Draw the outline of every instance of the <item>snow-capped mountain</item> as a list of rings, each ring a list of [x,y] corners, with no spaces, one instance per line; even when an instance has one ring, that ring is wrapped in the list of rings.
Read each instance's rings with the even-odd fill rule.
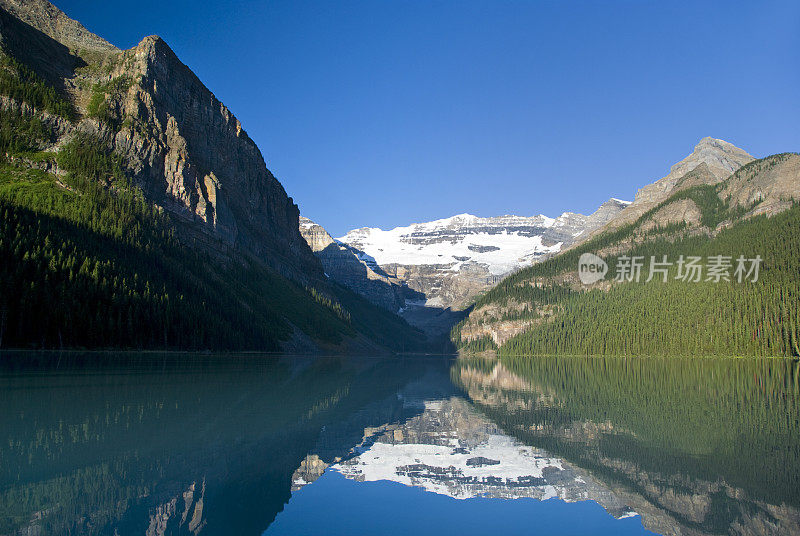
[[[540,215],[528,217],[511,215],[483,218],[468,214],[386,230],[371,228],[356,229],[337,239],[338,243],[349,248],[357,258],[371,268],[404,283],[410,288],[424,295],[422,299],[406,302],[410,305],[422,305],[440,307],[459,307],[509,273],[555,254],[606,223],[630,203],[616,199],[610,199],[589,216],[567,212],[556,218]]]
[[[392,264],[425,265],[438,265],[447,264],[451,270],[458,271],[464,263],[475,262],[485,264],[492,275],[501,275],[516,268],[527,259],[559,251],[563,241],[558,227],[554,228],[557,220],[542,215],[531,217],[507,216],[492,218],[482,218],[468,214],[460,215],[425,223],[414,224],[385,231],[378,228],[364,228],[351,231],[337,240],[363,252],[362,258],[381,266]]]

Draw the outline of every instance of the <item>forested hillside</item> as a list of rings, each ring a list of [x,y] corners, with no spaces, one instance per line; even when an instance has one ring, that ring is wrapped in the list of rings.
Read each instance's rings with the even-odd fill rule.
[[[477,300],[472,314],[452,331],[458,347],[469,352],[498,348],[498,335],[505,328],[507,336],[499,346],[501,355],[542,354],[654,355],[659,354],[726,355],[800,355],[800,207],[795,203],[788,210],[741,219],[745,214],[758,209],[759,200],[740,206],[720,197],[731,181],[746,177],[755,169],[762,174],[797,156],[783,153],[745,165],[727,181],[714,185],[697,185],[676,193],[631,224],[609,231],[552,259],[520,271]],[[729,258],[728,280],[716,280],[703,273],[697,282],[679,272],[678,259],[696,256],[705,261],[720,255]],[[609,271],[604,281],[586,286],[577,281],[578,260],[583,253],[597,253],[608,263]],[[615,266],[622,255],[643,258],[642,278],[638,281],[615,281]],[[698,221],[654,221],[654,216],[689,200],[699,211]],[[757,281],[735,275],[739,256],[746,259],[761,258]],[[660,262],[665,254],[672,264],[647,283],[651,256]]]
[[[289,280],[248,250],[216,240],[154,204],[130,177],[122,158],[91,130],[80,128],[80,113],[71,101],[25,65],[3,52],[0,63],[0,95],[6,99],[0,110],[0,348],[122,348],[215,349],[277,351],[299,336],[322,348],[354,349],[351,342],[362,348],[414,349],[421,345],[424,337],[396,316],[377,308],[342,287],[309,277],[305,283]]]

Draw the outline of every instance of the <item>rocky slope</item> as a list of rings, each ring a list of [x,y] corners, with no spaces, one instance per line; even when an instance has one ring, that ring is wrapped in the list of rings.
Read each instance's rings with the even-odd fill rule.
[[[475,296],[498,282],[504,275],[553,255],[595,229],[604,225],[629,204],[616,199],[610,199],[589,216],[567,212],[556,218],[540,215],[531,217],[511,216],[484,218],[464,214],[430,222],[414,224],[385,231],[377,228],[362,228],[351,231],[337,240],[352,251],[360,261],[374,270],[379,270],[421,294],[418,300],[407,300],[406,305],[442,308],[461,308]]]
[[[81,49],[94,51],[119,52],[116,47],[100,37],[89,32],[83,25],[67,16],[52,4],[44,0],[3,0],[2,5],[3,9],[20,21],[37,29],[53,39],[73,50]]]
[[[705,137],[694,148],[692,153],[672,166],[668,175],[638,190],[632,203],[597,231],[612,229],[634,222],[645,213],[680,190],[703,184],[716,184],[726,179],[743,165],[753,161],[753,157],[743,150],[723,140]]]
[[[306,218],[300,217],[300,232],[322,264],[326,276],[356,292],[374,304],[394,312],[404,308],[407,297],[413,299],[416,293],[395,277],[390,277],[373,263],[367,263],[348,247],[334,240],[323,227]]]

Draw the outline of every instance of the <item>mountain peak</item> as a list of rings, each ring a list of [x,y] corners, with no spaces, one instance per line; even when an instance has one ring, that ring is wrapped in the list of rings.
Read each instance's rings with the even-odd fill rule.
[[[745,151],[724,140],[711,137],[703,137],[694,147],[690,154],[672,166],[668,175],[639,189],[632,204],[619,201],[624,209],[608,221],[609,228],[616,228],[624,224],[634,222],[643,214],[658,203],[666,199],[679,188],[684,188],[695,185],[720,183],[741,167],[755,159]]]
[[[694,149],[696,151],[700,150],[705,147],[713,147],[718,148],[722,150],[736,150],[740,151],[742,150],[727,141],[720,139],[707,136],[701,139],[696,145]]]
[[[682,160],[671,167],[668,177],[672,179],[676,179],[704,163],[709,167],[709,171],[720,180],[724,179],[741,166],[753,160],[752,156],[742,149],[724,140],[710,137],[704,137],[695,146],[692,153]]]
[[[74,49],[84,49],[108,52],[120,50],[107,41],[89,31],[79,22],[71,18],[47,0],[0,0],[0,9],[4,10],[13,16],[57,41]]]
[[[695,155],[700,154],[700,155],[713,153],[726,155],[727,157],[735,160],[752,159],[752,156],[742,149],[725,140],[709,137],[703,137],[695,146],[692,154]]]

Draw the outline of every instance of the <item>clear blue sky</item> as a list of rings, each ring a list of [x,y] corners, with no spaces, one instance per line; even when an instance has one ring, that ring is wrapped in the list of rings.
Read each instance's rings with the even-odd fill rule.
[[[553,216],[567,210],[588,213],[610,196],[631,200],[637,188],[661,177],[705,135],[726,139],[756,156],[800,150],[800,1],[691,2],[437,1],[206,2],[201,0],[138,0],[134,2],[54,0],[62,10],[119,47],[128,48],[150,33],[163,36],[180,57],[234,113],[263,151],[267,164],[305,214],[325,226],[335,237],[359,226],[390,227],[467,212],[483,216],[542,213]]]

